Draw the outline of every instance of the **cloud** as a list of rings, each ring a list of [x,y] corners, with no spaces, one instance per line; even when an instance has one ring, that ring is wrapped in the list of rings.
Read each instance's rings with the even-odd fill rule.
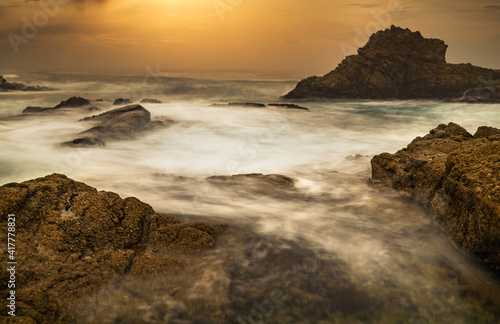
[[[351,4],[346,4],[346,6],[355,6],[365,8],[374,8],[379,6],[378,4],[374,3],[349,3]]]
[[[500,10],[500,5],[488,5],[484,7],[484,10]]]

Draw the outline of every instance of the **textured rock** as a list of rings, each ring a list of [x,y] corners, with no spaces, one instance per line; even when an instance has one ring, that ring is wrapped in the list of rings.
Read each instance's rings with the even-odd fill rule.
[[[73,96],[73,97],[61,102],[53,108],[63,108],[72,107],[70,108],[76,107],[80,107],[88,105],[91,103],[90,100],[80,97]]]
[[[152,121],[150,112],[140,105],[135,104],[115,109],[102,113],[102,114],[84,118],[83,121],[98,121],[97,125],[81,133],[84,137],[69,142],[63,143],[64,145],[75,146],[85,146],[104,145],[106,140],[115,140],[134,139],[138,133],[158,127],[162,127],[166,124],[161,121]]]
[[[372,182],[375,187],[398,190],[404,196],[412,198],[421,203],[432,212],[433,217],[443,226],[455,242],[494,270],[500,273],[500,130],[492,127],[480,127],[474,137],[457,124],[440,125],[423,138],[419,137],[406,147],[394,154],[384,153],[374,157],[372,161]]]
[[[121,199],[116,193],[100,191],[58,173],[21,183],[11,183],[0,187],[0,211],[2,215],[16,214],[16,255],[18,264],[16,276],[16,316],[22,323],[66,323],[73,322],[74,311],[81,297],[92,293],[111,280],[127,275],[144,276],[153,273],[175,273],[186,267],[186,256],[210,248],[214,245],[217,233],[226,226],[222,225],[213,226],[201,223],[183,223],[169,216],[156,213],[150,206],[134,198]],[[0,275],[2,297],[7,295],[8,271],[2,271]],[[2,217],[0,221],[2,228],[7,228],[7,217]],[[2,304],[2,316],[7,313],[5,303]],[[6,247],[5,234],[2,243]]]
[[[479,87],[468,90],[464,93],[464,97],[462,99],[463,102],[474,103],[496,103],[500,102],[500,85],[495,85],[497,86]]]
[[[358,50],[358,54],[349,56],[334,70],[322,77],[314,76],[301,81],[285,98],[294,99],[318,97],[319,98],[354,98],[377,99],[458,99],[463,97],[465,91],[500,84],[500,71],[473,66],[469,64],[446,64],[445,55],[447,46],[442,40],[425,38],[419,33],[393,26],[385,31],[380,31],[372,35],[366,45]]]
[[[130,104],[133,102],[129,99],[120,98],[116,99],[113,103],[113,105],[119,105]]]

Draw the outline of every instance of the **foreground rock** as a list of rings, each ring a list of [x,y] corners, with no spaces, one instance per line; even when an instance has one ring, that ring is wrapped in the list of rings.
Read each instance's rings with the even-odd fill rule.
[[[32,323],[73,323],[74,310],[78,307],[79,298],[94,292],[109,281],[126,275],[135,276],[145,276],[156,273],[175,274],[187,266],[186,255],[196,253],[213,247],[218,232],[224,229],[224,225],[213,226],[201,223],[183,223],[169,216],[156,213],[150,206],[134,198],[121,199],[116,193],[100,191],[59,174],[19,183],[11,183],[0,187],[0,210],[2,215],[16,214],[16,260],[21,266],[16,268],[16,317],[19,322]],[[7,296],[8,271],[1,271],[2,296]],[[1,226],[7,230],[7,217],[1,217]],[[3,306],[3,315],[8,314]]]
[[[432,212],[433,216],[446,230],[454,241],[489,267],[500,273],[500,129],[489,127],[480,127],[474,137],[457,124],[440,125],[423,138],[417,137],[408,147],[393,154],[386,153],[373,157],[372,168],[373,186],[381,188],[394,188],[404,195],[412,198],[421,203]]]
[[[334,70],[322,77],[314,76],[301,81],[294,90],[284,97],[290,99],[313,98],[347,98],[380,99],[458,99],[462,98],[465,91],[473,89],[500,85],[500,71],[478,67],[468,64],[450,64],[446,62],[445,57],[447,46],[441,39],[426,39],[419,33],[393,26],[385,31],[380,31],[372,35],[366,45],[358,50],[358,54],[349,56]]]
[[[69,142],[63,143],[63,145],[74,146],[103,146],[107,140],[121,140],[134,139],[137,134],[158,127],[166,126],[163,121],[152,121],[150,112],[140,105],[130,105],[125,107],[114,109],[110,111],[102,113],[102,114],[84,118],[83,121],[97,121],[97,125],[81,133],[82,136]]]
[[[59,90],[57,89],[48,87],[40,86],[32,86],[26,85],[22,83],[9,82],[1,76],[0,77],[0,92],[5,91],[17,90],[18,91],[50,91]]]
[[[295,188],[295,180],[286,176],[275,174],[265,175],[258,173],[254,173],[252,174],[242,174],[230,176],[214,176],[207,178],[207,181],[215,185],[228,188],[232,190],[239,191],[250,192],[255,194],[268,195],[284,194],[287,191],[293,191]]]

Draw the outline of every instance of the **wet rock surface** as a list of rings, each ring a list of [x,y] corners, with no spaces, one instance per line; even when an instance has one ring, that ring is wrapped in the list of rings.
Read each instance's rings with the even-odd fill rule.
[[[129,99],[125,98],[117,98],[119,99],[115,99],[115,102],[114,100],[113,105],[121,105],[130,104],[133,102]]]
[[[113,280],[117,280],[126,276],[140,277],[155,274],[175,274],[185,270],[191,257],[214,246],[218,233],[225,229],[225,225],[208,225],[200,222],[184,223],[169,216],[156,213],[152,207],[134,198],[121,199],[116,193],[99,191],[83,183],[72,180],[61,174],[55,174],[21,183],[10,183],[0,187],[0,210],[3,215],[16,214],[16,256],[18,264],[16,275],[16,298],[17,304],[16,323],[73,323],[76,315],[81,314],[81,307],[90,305],[85,298]],[[7,294],[8,272],[3,270],[0,277],[3,297]],[[7,217],[2,217],[1,226],[7,229]],[[2,306],[2,315],[7,314],[6,306]],[[2,243],[6,246],[5,235]]]
[[[53,111],[63,108],[75,108],[84,107],[90,105],[91,101],[87,99],[80,97],[73,96],[66,100],[62,101],[54,107],[28,107],[23,110],[22,114],[31,113],[38,113],[42,112]],[[89,107],[89,111],[99,109],[96,107]]]
[[[385,153],[375,156],[372,161],[372,169],[373,185],[378,188],[395,189],[405,196],[412,198],[421,203],[430,211],[438,223],[442,225],[453,240],[460,246],[496,272],[500,274],[500,130],[492,127],[480,127],[473,136],[457,124],[451,123],[447,125],[441,124],[426,136],[417,138],[405,148],[394,154]]]
[[[336,69],[322,77],[313,76],[303,80],[297,84],[296,88],[284,97],[288,99],[315,98],[385,99],[459,99],[463,97],[465,91],[476,92],[474,89],[497,87],[500,83],[500,71],[478,67],[468,64],[450,64],[446,62],[445,57],[447,46],[442,40],[425,38],[418,32],[413,32],[408,29],[393,26],[390,28],[372,35],[366,45],[358,50],[358,54],[346,57]],[[467,95],[467,101],[474,101],[475,95]],[[492,97],[498,98],[498,94]]]
[[[158,120],[152,121],[150,112],[140,105],[130,105],[124,107],[111,110],[98,115],[84,118],[82,121],[94,121],[99,123],[97,125],[79,134],[84,136],[69,142],[63,143],[63,145],[76,146],[85,146],[104,145],[106,140],[119,140],[134,139],[137,134],[158,127],[163,127],[172,121],[167,120],[163,121]]]

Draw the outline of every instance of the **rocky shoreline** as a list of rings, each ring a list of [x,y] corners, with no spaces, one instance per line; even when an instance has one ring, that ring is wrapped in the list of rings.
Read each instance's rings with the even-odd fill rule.
[[[324,98],[333,99],[449,99],[467,102],[500,102],[500,70],[489,69],[466,64],[451,64],[446,62],[445,56],[448,45],[442,40],[424,38],[420,33],[394,26],[390,28],[372,35],[366,45],[358,50],[358,54],[346,57],[336,69],[321,77],[313,76],[299,82],[294,90],[283,97],[287,99]]]
[[[141,276],[178,273],[188,266],[190,256],[214,247],[218,235],[227,225],[210,225],[202,223],[184,223],[172,217],[156,213],[152,207],[134,198],[121,198],[115,193],[97,190],[81,182],[74,181],[61,174],[53,174],[45,177],[19,183],[10,183],[0,187],[0,210],[3,215],[16,214],[17,261],[21,265],[16,274],[18,288],[16,292],[17,307],[22,309],[21,316],[16,318],[16,322],[31,323],[42,323],[71,322],[80,299],[94,292],[110,281],[126,275]],[[1,271],[2,295],[7,295],[8,272]],[[7,229],[7,218],[2,218],[1,225]]]
[[[406,147],[394,154],[385,153],[375,156],[372,161],[372,183],[375,188],[395,190],[404,196],[411,198],[420,203],[430,211],[437,222],[442,225],[452,239],[465,250],[500,275],[500,129],[489,127],[480,127],[473,136],[457,124],[440,125],[423,138],[419,137],[414,140]]]

